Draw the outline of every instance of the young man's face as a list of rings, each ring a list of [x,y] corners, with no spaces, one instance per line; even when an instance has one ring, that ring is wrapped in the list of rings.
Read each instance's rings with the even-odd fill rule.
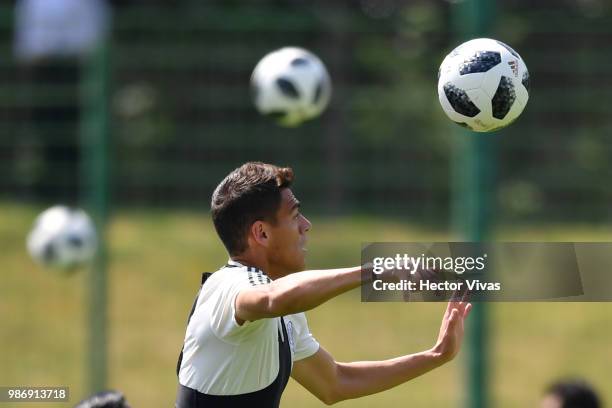
[[[311,223],[299,212],[299,202],[294,196],[292,192],[288,187],[281,190],[281,203],[276,215],[276,224],[270,226],[271,230],[270,243],[268,257],[270,261],[271,267],[285,274],[304,270],[305,266],[305,257],[307,238],[305,233],[311,229]]]

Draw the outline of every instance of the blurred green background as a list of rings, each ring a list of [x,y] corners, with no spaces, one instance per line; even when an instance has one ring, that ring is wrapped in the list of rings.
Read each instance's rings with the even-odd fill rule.
[[[307,265],[314,269],[358,263],[361,241],[425,241],[460,239],[451,229],[451,164],[456,132],[439,107],[436,91],[437,71],[442,58],[456,45],[451,20],[455,1],[360,0],[348,1],[147,1],[113,1],[113,26],[110,38],[111,173],[109,243],[109,386],[122,390],[134,407],[172,406],[176,384],[174,369],[184,332],[186,316],[197,289],[200,272],[218,268],[226,256],[210,225],[208,213],[211,191],[225,174],[245,161],[260,160],[292,166],[297,174],[295,190],[313,224]],[[496,138],[493,239],[511,241],[611,241],[611,230],[612,82],[612,5],[604,0],[498,1],[493,36],[519,50],[531,73],[532,91],[528,106],[518,122],[500,132],[474,136]],[[24,241],[36,213],[55,203],[76,204],[88,186],[79,170],[80,64],[77,59],[57,59],[24,64],[13,58],[14,1],[0,4],[0,162],[0,260],[3,270],[0,288],[0,385],[70,385],[73,404],[88,393],[85,362],[85,272],[67,276],[42,270],[26,256]],[[588,379],[612,402],[608,369],[612,356],[612,307],[607,304],[510,303],[491,305],[490,393],[492,407],[535,407],[544,387],[554,379],[571,375]],[[435,304],[361,304],[357,293],[349,293],[308,314],[311,328],[318,340],[340,360],[378,359],[423,350],[434,341],[444,306]],[[257,114],[251,104],[248,85],[251,69],[266,52],[287,45],[299,45],[317,53],[326,64],[334,82],[333,104],[320,118],[295,129],[282,129]],[[459,406],[464,399],[466,370],[461,360],[396,389],[339,406]],[[284,396],[283,406],[308,407],[322,405],[293,382]]]

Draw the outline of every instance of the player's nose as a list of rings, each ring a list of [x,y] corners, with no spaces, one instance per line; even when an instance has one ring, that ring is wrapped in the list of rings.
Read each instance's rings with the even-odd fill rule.
[[[310,230],[312,226],[311,222],[305,217],[302,214],[301,219],[301,229],[302,233],[304,233]]]

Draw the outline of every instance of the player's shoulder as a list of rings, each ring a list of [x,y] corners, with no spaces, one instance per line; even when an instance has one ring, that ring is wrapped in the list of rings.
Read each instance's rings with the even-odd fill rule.
[[[240,283],[249,284],[249,286],[255,286],[272,282],[268,276],[263,272],[257,268],[244,265],[230,261],[212,274],[206,282],[208,286],[217,286],[230,285]]]

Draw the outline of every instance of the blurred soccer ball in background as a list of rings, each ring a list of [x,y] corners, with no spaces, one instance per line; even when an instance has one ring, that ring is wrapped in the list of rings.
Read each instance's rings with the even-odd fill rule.
[[[317,117],[328,105],[331,95],[331,81],[328,73],[322,61],[314,54],[304,49],[295,47],[285,47],[268,54],[262,58],[256,66],[251,77],[252,96],[256,107],[260,113],[273,117],[282,126],[296,126],[307,120]]]
[[[453,50],[443,61],[439,71],[438,90],[439,100],[446,115],[457,124],[478,132],[486,132],[500,129],[508,125],[518,118],[527,104],[530,88],[529,72],[523,60],[518,53],[509,46],[497,40],[482,38],[465,42]]]
[[[90,261],[96,253],[97,241],[95,228],[91,219],[84,211],[63,206],[54,206],[44,211],[37,217],[27,239],[27,247],[32,258],[44,266],[66,269],[71,269],[82,265]]]

